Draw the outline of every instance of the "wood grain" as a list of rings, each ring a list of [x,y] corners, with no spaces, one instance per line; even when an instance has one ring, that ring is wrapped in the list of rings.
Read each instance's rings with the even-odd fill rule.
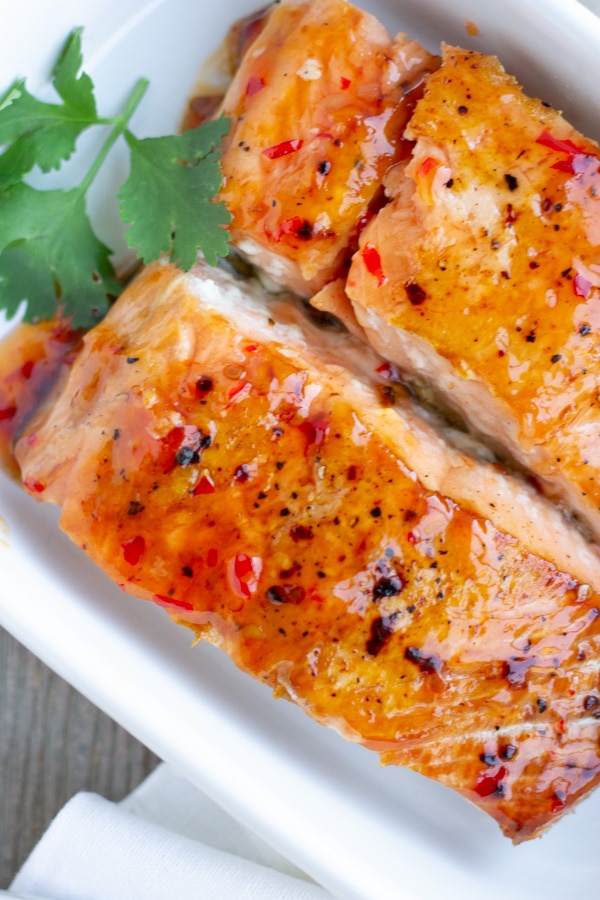
[[[5,631],[0,628],[0,888],[6,888],[17,870],[54,816],[70,797],[80,790],[94,791],[111,800],[119,800],[142,781],[159,761],[151,752],[44,665]]]

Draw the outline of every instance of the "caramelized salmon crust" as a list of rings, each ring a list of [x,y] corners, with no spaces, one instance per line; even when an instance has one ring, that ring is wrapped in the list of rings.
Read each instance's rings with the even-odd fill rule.
[[[225,649],[240,668],[300,705],[312,717],[381,754],[382,762],[408,766],[455,789],[492,816],[515,842],[536,835],[589,792],[600,778],[598,653],[600,649],[599,562],[577,533],[569,530],[556,510],[523,484],[455,450],[416,411],[381,359],[344,331],[320,331],[289,301],[268,299],[256,286],[200,264],[188,276],[163,263],[147,268],[125,292],[102,323],[89,332],[57,400],[39,413],[18,442],[16,453],[26,485],[35,498],[62,504],[61,527],[114,581],[130,593],[163,605],[174,620]]]

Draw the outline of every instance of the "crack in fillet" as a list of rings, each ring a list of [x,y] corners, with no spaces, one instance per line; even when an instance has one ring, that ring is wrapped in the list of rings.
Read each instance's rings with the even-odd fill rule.
[[[600,152],[597,145],[576,132],[557,111],[527,96],[495,58],[446,45],[441,68],[429,76],[405,135],[416,143],[410,161],[387,175],[388,202],[362,233],[360,251],[355,254],[345,287],[357,319],[373,346],[408,376],[419,376],[431,385],[437,397],[456,411],[487,444],[535,475],[537,483],[596,542],[600,535],[600,458],[597,439],[600,411],[597,401],[598,355],[597,307],[600,288]],[[372,256],[377,255],[380,274],[370,272]]]

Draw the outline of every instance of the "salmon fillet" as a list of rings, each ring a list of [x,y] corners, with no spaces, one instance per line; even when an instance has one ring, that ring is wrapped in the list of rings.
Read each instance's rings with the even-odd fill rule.
[[[402,34],[393,39],[374,17],[343,0],[293,0],[273,5],[241,61],[221,108],[233,121],[222,158],[224,185],[220,195],[234,217],[230,229],[232,242],[243,255],[277,283],[307,297],[337,275],[356,247],[359,229],[382,198],[382,179],[389,166],[406,156],[410,145],[401,138],[424,75],[438,64],[438,59]]]
[[[600,779],[600,596],[600,563],[578,532],[568,528],[556,509],[524,483],[455,449],[418,411],[381,359],[346,331],[319,329],[288,301],[268,299],[256,286],[199,263],[190,275],[160,263],[145,270],[122,295],[103,322],[88,333],[59,396],[32,421],[15,448],[25,485],[36,499],[61,504],[61,528],[125,591],[165,606],[172,618],[225,649],[241,668],[346,737],[380,753],[383,762],[408,766],[453,788],[496,819],[506,834],[517,842],[536,835],[592,789]]]
[[[410,163],[388,174],[387,189],[390,200],[362,234],[360,251],[354,256],[346,287],[357,318],[373,345],[404,371],[427,381],[487,442],[522,467],[532,471],[545,492],[578,520],[596,542],[600,537],[600,408],[598,401],[600,330],[600,154],[597,145],[576,132],[557,111],[526,95],[495,58],[458,48],[444,47],[442,67],[430,76],[405,135],[416,142]]]

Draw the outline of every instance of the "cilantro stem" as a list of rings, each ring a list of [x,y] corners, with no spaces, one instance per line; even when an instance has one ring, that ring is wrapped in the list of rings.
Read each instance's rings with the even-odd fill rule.
[[[121,114],[106,121],[113,123],[113,128],[105,141],[88,172],[78,188],[85,194],[94,180],[112,147],[120,136],[127,130],[130,121],[142,99],[150,82],[146,79],[140,79],[136,84]]]

